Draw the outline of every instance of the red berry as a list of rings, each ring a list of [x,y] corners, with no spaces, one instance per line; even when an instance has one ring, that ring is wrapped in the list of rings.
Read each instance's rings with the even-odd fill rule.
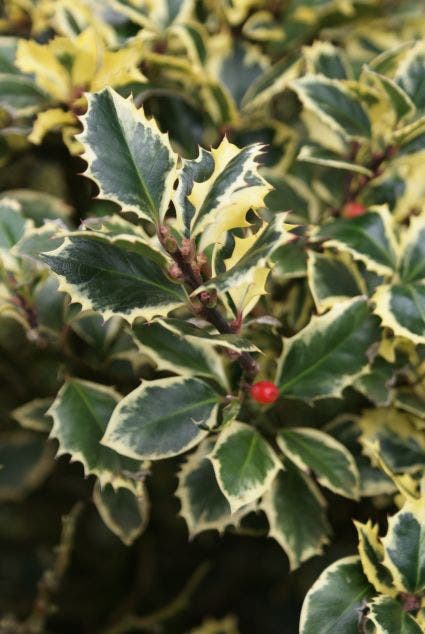
[[[342,211],[342,215],[346,218],[353,218],[357,217],[361,215],[366,211],[366,207],[361,203],[352,201],[345,204]]]
[[[279,390],[277,386],[273,383],[269,381],[259,381],[252,385],[250,389],[251,397],[256,401],[263,404],[272,403],[277,400],[279,394]]]

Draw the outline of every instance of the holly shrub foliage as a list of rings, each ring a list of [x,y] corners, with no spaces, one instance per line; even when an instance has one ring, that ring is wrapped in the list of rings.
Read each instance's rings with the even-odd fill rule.
[[[93,501],[106,525],[126,544],[131,544],[149,523],[149,478],[154,463],[176,457],[177,497],[190,537],[207,530],[241,529],[254,515],[286,554],[291,571],[322,551],[333,537],[326,505],[355,500],[354,517],[363,517],[361,500],[369,497],[368,508],[389,509],[388,526],[356,521],[358,540],[350,555],[327,567],[307,594],[301,613],[301,634],[420,633],[425,629],[425,500],[421,483],[425,461],[425,19],[421,0],[356,0],[199,0],[4,0],[0,21],[1,193],[0,208],[0,332],[4,428],[0,450],[0,496],[6,500],[21,497],[42,483],[53,467],[53,456],[69,455],[94,482]],[[56,142],[58,165],[70,151],[74,190],[90,186],[95,202],[52,189],[42,167],[42,151]],[[32,399],[10,361],[16,347],[26,349]],[[278,386],[279,398],[253,398],[252,384],[263,380]]]

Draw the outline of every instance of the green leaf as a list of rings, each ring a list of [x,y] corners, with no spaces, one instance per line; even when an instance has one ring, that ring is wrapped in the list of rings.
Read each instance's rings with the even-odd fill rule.
[[[316,40],[312,45],[304,48],[303,53],[306,61],[307,73],[315,75],[321,75],[333,79],[348,79],[349,65],[343,49],[335,47],[331,42],[326,41]]]
[[[10,432],[6,431],[0,434],[0,500],[16,502],[22,499],[33,490],[40,486],[53,469],[54,465],[54,451],[51,443],[47,443],[44,437],[30,431],[18,430]]]
[[[407,94],[396,82],[391,79],[372,70],[365,66],[362,71],[366,76],[371,78],[373,82],[382,88],[386,94],[396,116],[397,121],[409,114],[415,111],[415,105]]]
[[[156,460],[178,455],[197,445],[208,433],[208,429],[214,427],[216,421],[219,396],[208,384],[198,379],[185,377],[174,377],[149,382],[145,381],[142,385],[127,395],[119,404],[114,411],[101,444],[113,449],[123,455],[138,459],[149,459]]]
[[[260,352],[259,348],[248,340],[236,334],[216,334],[205,328],[201,328],[187,321],[174,318],[158,319],[157,322],[177,335],[184,337],[190,340],[202,340],[214,346],[224,348],[238,352],[246,351],[251,352]]]
[[[300,634],[329,634],[334,632],[344,634],[358,634],[359,620],[366,601],[374,595],[374,590],[365,577],[358,557],[353,556],[340,559],[327,568],[325,570],[309,590],[303,604],[300,621]]]
[[[93,491],[93,501],[101,517],[105,524],[126,546],[130,546],[144,531],[149,520],[149,501],[146,488],[143,486],[137,495],[127,488],[118,488],[114,489],[111,485],[107,484],[102,488],[98,480]]]
[[[422,634],[423,630],[414,617],[403,610],[401,604],[396,600],[387,596],[381,596],[374,599],[369,605],[368,618],[373,622],[376,627],[376,634],[412,634]]]
[[[185,234],[185,238],[189,238],[191,233],[191,224],[196,212],[195,206],[190,201],[188,197],[191,193],[195,183],[202,183],[208,180],[212,175],[214,171],[215,163],[212,153],[199,147],[199,156],[195,159],[183,159],[181,167],[178,174],[179,178],[177,188],[173,195],[173,199],[176,210],[176,229]]]
[[[343,170],[346,170],[364,175],[369,177],[373,176],[373,172],[364,166],[353,163],[343,159],[336,154],[324,148],[314,146],[304,145],[301,149],[296,160],[305,162]]]
[[[365,294],[366,288],[363,280],[356,266],[352,261],[351,257],[345,253],[337,254],[331,252],[327,252],[320,254],[313,251],[309,251],[308,256],[308,276],[309,286],[318,312],[322,313],[342,301],[349,298]]]
[[[205,376],[213,379],[228,387],[228,385],[221,358],[207,339],[186,337],[169,329],[159,321],[146,324],[138,324],[133,326],[133,330],[139,350],[150,357],[157,365],[158,369],[163,369],[189,376]]]
[[[357,530],[359,542],[358,549],[364,573],[369,581],[380,594],[386,594],[394,597],[397,593],[393,585],[392,575],[383,563],[384,555],[384,549],[378,535],[379,526],[370,520],[365,524],[354,521],[355,526]]]
[[[11,414],[11,415],[23,428],[41,432],[50,432],[51,428],[51,421],[47,413],[52,403],[53,398],[37,398],[15,409]]]
[[[60,198],[48,193],[27,189],[13,189],[0,194],[0,202],[7,198],[17,201],[20,205],[24,216],[34,221],[37,226],[42,226],[45,220],[52,220],[61,219],[65,222],[67,222],[72,212],[72,208],[68,205]]]
[[[201,172],[193,181],[191,190],[186,192],[189,202],[194,209],[191,219],[190,232],[193,237],[200,236],[200,250],[223,239],[223,234],[231,228],[249,226],[245,216],[250,209],[257,209],[264,206],[264,199],[266,195],[272,188],[259,173],[259,165],[257,160],[262,152],[262,146],[258,144],[253,144],[241,149],[230,143],[225,136],[218,148],[210,150],[215,165],[211,176],[205,181],[206,174],[210,171],[211,167],[205,153],[201,153],[202,160],[200,166]],[[192,215],[190,204],[181,222],[187,225],[187,214]],[[197,178],[203,178],[198,183]]]
[[[289,85],[292,80],[299,76],[302,68],[302,59],[298,53],[297,54],[286,56],[273,65],[266,67],[265,71],[254,81],[246,93],[242,104],[243,110],[250,111],[262,108],[265,104],[269,104],[272,98],[285,90]]]
[[[379,329],[376,321],[370,313],[366,302],[360,297],[352,300],[342,302],[320,317],[313,317],[306,327],[290,339],[283,339],[283,351],[279,363],[275,382],[279,385],[280,391],[284,396],[309,400],[328,397],[339,397],[341,393],[364,369],[368,364],[367,350],[379,339]]]
[[[374,459],[374,452],[369,450],[371,445],[377,445],[380,455],[390,470],[397,473],[402,472],[410,473],[422,468],[425,463],[425,438],[423,432],[417,429],[410,415],[391,407],[386,408],[376,408],[364,411],[359,421],[359,427],[361,431],[361,442],[365,453]]]
[[[231,257],[225,261],[226,271],[213,278],[205,284],[204,288],[214,288],[219,292],[223,293],[228,290],[233,290],[245,285],[254,284],[256,274],[259,270],[267,268],[273,252],[281,246],[288,239],[288,235],[284,227],[285,214],[276,214],[270,224],[265,224],[255,235],[244,238],[235,238],[235,246]]]
[[[359,439],[361,435],[361,431],[357,423],[357,418],[351,415],[346,416],[342,415],[326,426],[326,431],[330,433],[333,437],[344,445],[355,459],[358,471],[360,475],[360,492],[362,497],[368,497],[394,493],[395,486],[383,471],[373,466],[368,456],[364,455]]]
[[[352,219],[337,219],[325,225],[315,234],[315,238],[323,241],[325,246],[351,253],[354,258],[360,260],[372,271],[380,275],[392,274],[396,266],[396,245],[392,227],[392,219],[388,211],[384,208],[374,208],[367,213]]]
[[[327,521],[324,509],[325,501],[314,482],[288,460],[284,461],[285,471],[280,471],[262,499],[261,506],[267,517],[270,527],[269,535],[279,543],[289,558],[291,571],[295,569],[304,561],[315,555],[323,553],[323,546],[327,544],[330,527]]]
[[[16,115],[27,115],[36,112],[39,108],[48,103],[48,97],[39,89],[31,78],[23,75],[0,73],[0,105],[8,111]]]
[[[425,500],[423,499],[407,501],[400,511],[389,518],[387,535],[382,540],[385,551],[384,564],[391,572],[394,580],[394,584],[400,592],[419,593],[425,589]]]
[[[403,235],[401,246],[400,278],[403,283],[407,283],[425,280],[425,215],[423,214],[412,218],[408,229]]]
[[[418,41],[403,61],[398,70],[395,79],[396,83],[402,88],[416,106],[418,110],[425,110],[425,47],[422,41]]]
[[[277,436],[277,442],[280,448],[299,468],[308,473],[310,469],[314,472],[320,484],[338,494],[355,499],[359,499],[359,474],[353,457],[345,447],[328,434],[319,430],[310,428],[293,428],[280,430]]]
[[[357,378],[353,383],[353,387],[378,406],[382,406],[389,405],[392,400],[394,389],[392,387],[396,380],[395,371],[393,364],[378,356],[374,360],[369,370]]]
[[[359,100],[345,86],[341,81],[331,79],[321,76],[308,75],[291,82],[291,87],[297,94],[304,106],[318,115],[321,120],[335,131],[348,138],[369,138],[371,134],[371,124],[369,118]]]
[[[171,281],[157,263],[149,258],[149,249],[142,255],[132,250],[132,245],[122,241],[118,244],[114,244],[105,238],[86,232],[67,238],[59,249],[44,256],[44,260],[59,277],[61,290],[69,293],[73,302],[81,303],[83,310],[96,309],[107,319],[112,316],[119,315],[131,322],[137,317],[143,317],[148,320],[157,315],[164,315],[185,303],[185,292],[181,286]]]
[[[22,215],[19,203],[11,199],[4,198],[4,199],[0,201],[0,249],[9,249],[13,247],[32,226],[32,221],[25,219]]]
[[[114,488],[125,487],[133,489],[133,483],[126,472],[139,472],[141,468],[141,463],[121,456],[111,449],[100,444],[101,440],[113,411],[120,399],[120,395],[112,389],[102,385],[78,379],[68,379],[62,387],[48,413],[53,419],[53,426],[51,432],[51,436],[59,441],[59,449],[57,455],[70,454],[72,460],[82,463],[86,475],[93,474],[97,476],[102,486],[109,482]]]
[[[186,522],[190,538],[205,530],[218,530],[221,534],[227,525],[238,522],[239,517],[237,513],[232,516],[230,505],[218,485],[213,466],[208,456],[214,444],[214,440],[206,439],[185,461],[178,474],[178,486],[175,494],[180,502],[180,514]]]
[[[81,119],[85,130],[78,138],[85,148],[84,158],[88,163],[88,168],[85,174],[96,182],[99,188],[101,197],[119,204],[123,209],[134,212],[140,217],[156,223],[162,221],[168,208],[176,175],[177,156],[172,150],[166,135],[161,133],[153,119],[148,120],[141,110],[137,110],[131,98],[126,100],[109,87],[100,92],[88,95],[88,111]]]
[[[273,265],[273,275],[285,279],[290,279],[302,277],[305,277],[307,273],[307,257],[305,248],[300,240],[294,240],[277,248],[273,253],[271,257],[271,261]]]
[[[39,262],[43,262],[41,255],[44,252],[52,251],[60,247],[64,239],[60,235],[60,226],[53,222],[48,222],[41,227],[28,229],[20,239],[14,246],[11,251],[12,255],[25,256]]]
[[[390,328],[396,336],[404,337],[416,344],[421,344],[425,343],[425,282],[416,282],[415,283],[405,284],[384,285],[380,286],[372,298],[375,305],[374,313],[379,316],[382,322],[382,326]]]
[[[255,429],[244,423],[233,422],[220,433],[213,451],[209,457],[213,465],[219,486],[229,502],[232,512],[236,511],[243,506],[258,499],[269,487],[278,472],[282,467],[277,457],[269,445]]]

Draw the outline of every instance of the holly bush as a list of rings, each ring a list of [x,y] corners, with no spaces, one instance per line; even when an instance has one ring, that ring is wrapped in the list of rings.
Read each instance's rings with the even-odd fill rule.
[[[55,557],[46,555],[45,572],[22,572],[33,583],[33,602],[5,601],[1,632],[247,632],[295,632],[299,605],[273,608],[264,596],[261,621],[246,619],[246,607],[214,602],[198,613],[189,600],[207,572],[199,568],[175,601],[159,610],[154,588],[145,581],[118,610],[115,590],[91,622],[73,604],[72,617],[51,612],[66,587],[72,598],[74,552],[103,540],[106,559],[118,550],[112,534],[140,555],[141,576],[160,532],[176,568],[182,563],[171,547],[176,530],[186,530],[178,548],[190,552],[187,538],[199,544],[196,558],[214,558],[229,534],[235,548],[246,539],[251,574],[262,567],[254,537],[270,548],[284,594],[313,556],[314,566],[303,580],[300,634],[419,633],[425,630],[425,500],[423,493],[425,450],[425,19],[421,0],[103,0],[4,0],[0,15],[0,333],[1,407],[0,484],[2,541],[15,543],[20,518],[18,508],[38,514],[66,512]],[[138,596],[153,595],[152,615],[140,616]],[[4,568],[19,589],[17,562]],[[108,529],[104,529],[93,515],[91,501]],[[203,540],[205,531],[215,531],[213,541]],[[126,573],[114,571],[117,587]]]

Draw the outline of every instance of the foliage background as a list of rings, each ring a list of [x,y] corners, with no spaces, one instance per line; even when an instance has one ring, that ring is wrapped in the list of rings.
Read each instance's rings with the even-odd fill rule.
[[[265,536],[264,522],[255,517],[237,531],[228,531],[221,537],[211,531],[188,542],[186,524],[178,515],[179,504],[174,496],[178,458],[156,463],[148,483],[152,504],[150,525],[134,545],[126,548],[105,526],[91,503],[92,481],[83,478],[81,466],[61,456],[37,488],[22,492],[17,485],[13,496],[4,491],[0,512],[0,613],[24,619],[32,607],[40,574],[52,563],[54,548],[60,538],[61,518],[78,499],[86,502],[77,524],[75,546],[70,565],[56,598],[57,610],[49,618],[46,632],[91,634],[105,632],[128,613],[157,614],[144,631],[183,634],[198,626],[208,616],[220,618],[236,614],[241,633],[290,634],[297,631],[300,607],[307,591],[322,570],[332,561],[355,552],[357,535],[351,519],[382,521],[397,508],[389,498],[355,501],[343,500],[326,491],[334,539],[322,557],[311,559],[289,575],[288,562],[279,545]],[[357,73],[361,65],[385,49],[425,35],[425,20],[421,1],[338,0],[271,2],[205,2],[197,2],[195,13],[212,33],[225,32],[234,46],[254,41],[268,65],[291,54],[302,55],[303,48],[318,40],[333,42],[344,50]],[[268,168],[284,164],[292,142],[286,135],[300,110],[294,96],[277,90],[268,103],[266,116],[255,123],[250,116],[211,115],[211,100],[193,99],[184,77],[187,67],[171,73],[167,60],[160,62],[152,56],[139,64],[151,83],[152,93],[144,97],[145,110],[156,117],[163,129],[171,130],[171,139],[185,156],[194,156],[196,144],[216,145],[226,131],[230,140],[240,145],[253,141],[272,142],[265,159]],[[126,361],[109,362],[73,331],[67,333],[67,347],[29,342],[25,331],[12,319],[0,319],[0,412],[4,429],[8,432],[17,426],[9,414],[18,406],[39,397],[53,395],[66,375],[117,385],[125,393],[137,386],[137,379]],[[1,138],[3,163],[0,173],[1,191],[27,188],[52,194],[66,201],[71,209],[71,220],[76,227],[85,217],[105,215],[115,206],[93,199],[95,185],[78,175],[85,169],[82,160],[68,152],[57,129],[48,135],[40,146],[24,142],[33,119],[18,120],[20,130],[11,132],[6,121]],[[62,24],[47,2],[4,2],[1,25],[4,33],[46,41]],[[371,403],[360,393],[349,389],[342,400],[326,399],[313,406],[297,401],[284,401],[276,412],[281,423],[321,427],[341,412],[359,413]],[[282,187],[276,206],[305,208],[311,201],[307,192]],[[243,26],[258,9],[268,12],[264,32],[251,36]],[[218,85],[235,85],[237,73],[227,78],[225,63],[218,74]],[[153,40],[152,51],[160,57],[166,35],[160,32]],[[292,175],[309,185],[311,173],[291,165]],[[295,283],[286,281],[273,292],[278,302]],[[398,197],[398,188],[382,184],[383,199]],[[141,25],[124,22],[123,37],[136,34]],[[337,171],[335,199],[341,201],[341,171]],[[2,633],[13,632],[14,626],[4,620]],[[148,365],[142,371],[148,379],[154,372]],[[195,573],[195,588],[185,587]],[[409,206],[420,205],[422,193]],[[171,603],[180,595],[182,603]],[[169,605],[170,613],[160,611]]]

